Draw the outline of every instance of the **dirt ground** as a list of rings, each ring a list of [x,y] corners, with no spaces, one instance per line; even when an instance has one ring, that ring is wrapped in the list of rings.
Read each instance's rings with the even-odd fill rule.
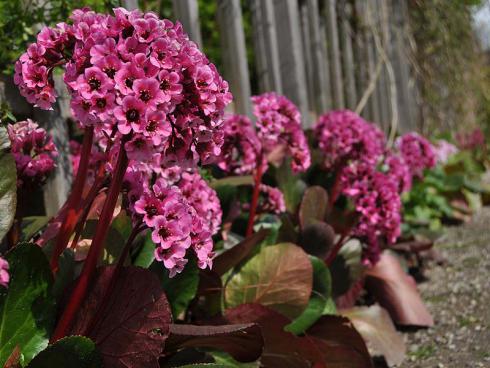
[[[408,355],[401,368],[441,368],[445,367],[456,368],[474,368],[481,367],[490,368],[490,208],[486,208],[472,218],[471,222],[461,226],[449,228],[438,242],[436,246],[448,260],[445,266],[430,265],[426,273],[428,280],[419,285],[419,289],[436,322],[433,328],[404,333],[408,350]]]

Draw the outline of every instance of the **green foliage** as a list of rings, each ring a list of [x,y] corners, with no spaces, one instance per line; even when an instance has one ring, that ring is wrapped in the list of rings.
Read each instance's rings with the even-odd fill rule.
[[[16,196],[17,192],[16,181],[17,179],[15,162],[13,156],[9,153],[10,143],[6,128],[0,126],[0,206],[1,210],[0,217],[0,242],[9,230],[14,220],[16,209]]]
[[[60,340],[53,344],[36,356],[28,366],[28,368],[46,368],[59,367],[82,368],[102,368],[101,358],[96,350],[95,343],[88,338],[81,336],[70,336]]]
[[[21,355],[21,362],[26,365],[33,357],[47,346],[54,321],[56,310],[52,291],[53,279],[49,264],[41,248],[32,244],[19,244],[5,256],[10,266],[10,274],[11,278],[8,289],[2,288],[0,292],[0,366],[3,366],[16,346],[20,347]]]

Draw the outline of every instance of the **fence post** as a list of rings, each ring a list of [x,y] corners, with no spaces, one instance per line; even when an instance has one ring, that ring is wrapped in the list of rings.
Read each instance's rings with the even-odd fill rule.
[[[351,26],[352,14],[352,6],[345,0],[341,0],[339,4],[340,34],[344,83],[345,87],[346,107],[352,110],[355,109],[357,101],[357,96],[355,74],[355,68],[352,42],[353,30]]]
[[[183,26],[184,30],[189,36],[191,40],[195,42],[198,46],[202,47],[202,41],[200,25],[198,4],[197,0],[172,0],[175,19],[181,22]]]
[[[279,53],[277,43],[276,25],[274,11],[273,0],[251,0],[252,26],[255,54],[255,58],[260,92],[275,91],[282,94],[282,88],[280,72]]]
[[[279,48],[281,81],[283,89],[283,93],[295,103],[299,108],[302,115],[305,126],[310,126],[307,91],[305,80],[305,69],[302,52],[303,52],[299,19],[299,12],[297,0],[274,0],[274,6],[276,21],[278,50]]]
[[[345,105],[343,86],[340,51],[336,8],[336,0],[327,0],[325,10],[325,15],[327,26],[327,37],[330,65],[330,73],[333,102],[334,108],[343,108]]]
[[[251,108],[250,101],[251,91],[247,61],[245,40],[240,2],[239,0],[218,0],[217,11],[217,20],[220,29],[224,64],[224,74],[226,79],[230,84],[230,89],[234,96],[235,110],[234,111],[251,116]]]

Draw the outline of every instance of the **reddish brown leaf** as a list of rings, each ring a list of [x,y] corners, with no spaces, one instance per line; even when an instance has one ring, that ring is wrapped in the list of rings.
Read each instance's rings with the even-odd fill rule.
[[[183,348],[214,348],[228,353],[236,360],[242,362],[250,362],[255,361],[261,356],[263,347],[263,340],[260,327],[256,324],[252,323],[246,324],[238,324],[218,326],[170,325],[170,335],[166,342],[166,351],[175,352]]]
[[[220,276],[221,276],[245,259],[249,255],[253,248],[259,244],[265,239],[269,232],[267,229],[263,229],[258,232],[248,237],[238,244],[234,246],[230,249],[224,252],[218,256],[213,260],[213,271]]]
[[[366,289],[376,298],[380,305],[388,311],[394,322],[400,325],[423,326],[427,327],[433,325],[433,319],[422,301],[413,278],[405,273],[396,257],[385,251],[381,256],[380,261],[373,267],[366,272]]]
[[[315,256],[321,259],[325,259],[327,255],[333,247],[335,238],[335,233],[332,227],[328,224],[324,222],[314,222],[316,223],[307,224],[303,229],[300,236],[300,245],[307,253]]]
[[[303,229],[307,226],[320,221],[320,222],[324,221],[326,214],[328,203],[328,195],[325,189],[319,186],[312,186],[307,189],[304,194],[301,202],[298,215],[301,228]]]
[[[167,300],[156,275],[145,269],[134,267],[123,268],[114,282],[112,277],[116,267],[101,267],[98,271],[93,288],[83,304],[71,334],[83,334],[91,338],[95,343],[104,360],[104,366],[118,368],[159,368],[158,359],[164,348],[164,343],[169,333],[169,325],[171,321],[171,313]],[[91,321],[96,313],[97,317],[95,321]]]
[[[289,319],[278,313],[266,307],[256,304],[246,304],[225,311],[225,318],[232,323],[256,322],[261,327],[265,345],[261,360],[261,366],[265,367],[298,368],[306,367],[325,368],[372,368],[372,363],[363,339],[346,318],[337,316],[324,316],[312,327],[306,332],[304,337],[295,336],[291,333],[284,331],[284,327],[290,323]]]
[[[20,368],[21,366],[20,359],[21,355],[21,351],[19,346],[17,344],[9,357],[5,363],[4,368]]]

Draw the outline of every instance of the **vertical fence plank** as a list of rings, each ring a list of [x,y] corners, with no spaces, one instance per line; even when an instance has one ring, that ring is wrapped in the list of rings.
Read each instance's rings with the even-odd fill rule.
[[[321,31],[325,30],[321,27],[319,13],[320,15],[320,9],[318,0],[306,0],[307,12],[309,20],[309,24],[310,42],[308,46],[308,50],[311,54],[312,82],[312,94],[311,98],[314,102],[313,105],[317,114],[325,113],[329,107],[329,95],[327,94],[329,83],[327,76],[327,68],[325,67],[323,50],[326,46],[326,43],[322,45],[325,40],[321,35]]]
[[[296,104],[297,104],[302,114],[305,125],[309,126],[308,115],[309,115],[307,93],[305,82],[305,69],[302,52],[301,35],[299,20],[299,12],[298,5],[296,0],[274,0],[274,7],[276,20],[277,34],[277,42],[279,51],[281,79],[284,94]]]
[[[330,77],[331,81],[333,102],[334,108],[341,108],[345,107],[341,64],[341,60],[339,44],[339,39],[336,6],[336,0],[327,0],[325,8],[325,16],[327,24],[327,37],[330,65]]]
[[[236,111],[243,114],[251,115],[251,107],[250,103],[251,89],[247,61],[245,39],[242,18],[242,12],[239,0],[218,0],[217,17],[221,35],[225,77],[228,81],[234,97],[235,107]]]
[[[326,100],[326,111],[330,110],[333,106],[331,85],[330,70],[330,63],[328,54],[327,41],[327,26],[326,17],[322,15],[326,12],[324,9],[326,5],[324,0],[319,1],[319,34],[321,61],[320,66],[323,71],[325,82],[322,86],[322,89],[324,92]]]
[[[313,88],[314,82],[313,81],[315,77],[312,64],[312,53],[310,49],[311,42],[310,25],[310,21],[306,1],[300,0],[299,3],[300,23],[302,39],[302,53],[305,66],[305,71],[306,79],[305,81],[307,89],[308,105],[308,110],[311,115],[307,117],[310,122],[314,119],[315,105],[314,86]]]
[[[339,5],[340,31],[340,37],[344,82],[346,103],[346,107],[352,110],[355,109],[357,101],[357,96],[355,74],[355,68],[352,42],[353,30],[351,25],[352,15],[352,5],[346,0],[340,0]]]
[[[282,93],[282,88],[280,72],[279,55],[277,42],[276,25],[274,11],[273,0],[251,0],[252,21],[253,29],[252,27],[259,88],[261,92],[274,91],[278,93]]]
[[[198,46],[202,47],[202,40],[199,17],[198,0],[173,0],[173,8],[175,16],[175,19],[181,22],[183,26],[184,30],[189,36],[191,40],[195,42]]]
[[[356,77],[357,101],[356,108],[367,89],[369,82],[369,73],[365,55],[367,53],[366,49],[367,48],[365,34],[367,29],[363,15],[365,6],[364,0],[354,0],[354,23],[355,27],[354,40],[354,56]],[[366,118],[371,119],[372,117],[372,113],[369,104],[366,104],[362,110],[358,112]]]
[[[136,0],[123,0],[122,2],[122,6],[128,10],[133,10],[138,9],[138,1]]]

